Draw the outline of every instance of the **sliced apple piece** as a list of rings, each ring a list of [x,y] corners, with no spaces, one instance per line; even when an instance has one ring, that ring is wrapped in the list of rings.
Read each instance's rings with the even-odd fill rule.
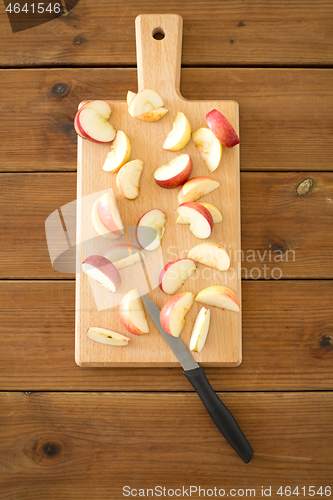
[[[213,219],[209,211],[204,207],[198,203],[192,202],[185,202],[178,207],[177,211],[184,221],[190,224],[190,230],[196,238],[205,239],[209,237],[211,233],[213,226]]]
[[[168,111],[168,110],[162,107],[158,108],[156,108],[145,112],[140,115],[137,115],[135,118],[142,120],[142,121],[151,122],[159,121]]]
[[[185,316],[193,304],[195,295],[190,292],[183,292],[172,296],[163,306],[160,313],[160,319],[161,325],[164,330],[171,335],[178,338],[185,324]]]
[[[194,324],[190,341],[190,350],[197,352],[201,351],[205,343],[208,333],[210,321],[210,310],[206,307],[202,307],[198,314]]]
[[[137,198],[139,194],[140,188],[140,179],[143,168],[143,161],[135,159],[129,162],[122,166],[117,175],[116,180],[116,184],[119,191],[122,196],[127,199],[132,200]]]
[[[86,335],[90,339],[96,342],[107,345],[120,346],[125,346],[129,344],[130,339],[127,337],[117,332],[103,328],[97,327],[90,327],[87,331]]]
[[[119,306],[119,318],[124,327],[131,333],[138,335],[149,333],[149,329],[147,321],[139,291],[136,289],[132,289],[125,294],[122,299]]]
[[[154,109],[163,107],[164,105],[163,99],[161,97],[158,93],[154,91],[149,89],[144,90],[139,92],[132,98],[128,107],[128,112],[132,117],[136,117]]]
[[[188,254],[188,258],[205,265],[222,271],[229,269],[230,265],[230,259],[228,254],[224,248],[218,244],[212,243],[203,243],[196,246],[191,249]]]
[[[196,265],[194,261],[187,258],[178,259],[168,263],[164,268],[161,273],[159,279],[160,286],[161,290],[168,294],[173,295],[177,292],[188,278],[194,273],[196,269]]]
[[[85,103],[78,111],[75,118],[75,127],[81,137],[83,137],[93,142],[100,143],[107,143],[112,141],[116,137],[116,132],[112,125],[107,121],[111,113],[111,109],[107,102],[104,110],[102,105],[95,105],[91,108],[91,103]],[[108,107],[110,111],[107,115],[105,111]],[[102,101],[92,101],[99,103]]]
[[[222,222],[222,215],[220,211],[213,205],[209,203],[203,202],[197,202],[201,205],[208,209],[211,214],[212,215],[214,224]],[[187,224],[188,222],[183,221],[183,219],[179,215],[177,219],[176,222],[178,224]]]
[[[193,141],[201,156],[209,171],[210,172],[215,171],[218,167],[220,163],[222,155],[222,146],[221,142],[220,142],[209,128],[200,128],[193,133],[192,136]]]
[[[106,252],[104,256],[113,263],[118,270],[125,268],[145,260],[145,256],[144,255],[139,248],[125,244],[116,245]]]
[[[138,242],[141,247],[147,250],[152,251],[158,248],[162,239],[165,230],[166,218],[165,214],[162,210],[158,209],[152,209],[145,213],[139,220],[137,224],[136,233],[136,238]]]
[[[104,287],[111,292],[115,292],[121,283],[121,278],[118,269],[114,265],[114,264],[104,257],[99,255],[92,255],[83,261],[82,266],[83,272],[93,279],[100,283]]]
[[[134,92],[130,91],[128,91],[127,96],[127,105],[129,106],[130,103],[135,96],[136,94]]]
[[[124,229],[119,212],[119,211],[114,198],[110,193],[106,193],[95,201],[92,212],[92,222],[97,233],[104,237],[111,239],[116,239],[124,234]]]
[[[214,108],[213,110],[206,114],[206,119],[208,126],[212,131],[218,140],[226,147],[231,148],[240,143],[239,138],[236,132],[230,123],[224,115]]]
[[[179,204],[186,202],[192,201],[193,202],[205,196],[215,190],[220,186],[219,182],[209,177],[199,176],[188,180],[180,189],[178,195],[178,200]]]
[[[240,303],[238,298],[235,292],[225,286],[215,285],[202,289],[198,294],[194,300],[209,306],[213,306],[232,311],[239,312],[240,308]]]
[[[163,148],[169,151],[178,151],[185,147],[189,141],[191,137],[191,128],[188,120],[183,112],[178,112],[176,116],[172,126],[172,130],[168,133],[165,140],[163,144]]]
[[[110,151],[107,156],[103,166],[103,170],[109,172],[118,172],[121,167],[129,160],[131,153],[131,146],[130,141],[127,135],[123,131],[119,130],[118,131],[115,138],[112,142]]]
[[[193,165],[190,156],[187,154],[180,154],[174,158],[168,163],[158,168],[154,172],[154,178],[156,182],[159,186],[163,188],[170,189],[177,187],[185,183],[191,174]]]

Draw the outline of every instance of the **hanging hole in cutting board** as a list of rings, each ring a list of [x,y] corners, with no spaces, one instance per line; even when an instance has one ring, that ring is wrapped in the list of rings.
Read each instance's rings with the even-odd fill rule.
[[[165,33],[163,29],[159,27],[157,27],[152,31],[152,35],[154,39],[158,40],[162,40],[165,36]]]

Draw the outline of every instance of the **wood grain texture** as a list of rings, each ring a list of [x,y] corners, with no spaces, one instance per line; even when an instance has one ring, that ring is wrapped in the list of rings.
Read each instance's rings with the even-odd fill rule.
[[[331,393],[219,393],[220,397],[236,417],[254,450],[254,456],[249,465],[244,465],[213,424],[196,394],[91,394],[45,393],[25,394],[2,393],[0,397],[0,417],[3,424],[0,429],[1,500],[23,499],[28,500],[40,500],[46,497],[51,500],[123,499],[123,486],[138,489],[158,486],[175,489],[195,485],[204,488],[244,489],[255,488],[257,497],[261,497],[261,486],[272,487],[272,499],[280,498],[276,493],[280,486],[300,487],[313,485],[331,486],[333,461],[332,452],[333,425],[332,421],[333,397]],[[197,493],[192,492],[191,498],[203,498]]]
[[[110,120],[115,129],[124,131],[129,137],[132,147],[131,160],[138,159],[143,161],[139,196],[134,200],[125,199],[116,186],[117,175],[101,170],[111,144],[98,144],[79,138],[78,145],[77,208],[77,243],[80,247],[77,257],[77,269],[83,260],[92,255],[102,255],[120,242],[136,245],[135,227],[141,216],[151,209],[161,209],[166,216],[166,226],[160,248],[153,252],[145,251],[145,264],[149,277],[150,283],[146,280],[141,263],[121,271],[121,283],[115,293],[111,293],[80,271],[76,277],[76,361],[81,366],[178,366],[178,362],[171,349],[165,349],[165,341],[152,320],[148,316],[149,335],[136,335],[129,333],[120,321],[118,307],[125,293],[135,288],[147,293],[160,310],[169,297],[159,288],[159,275],[167,263],[187,255],[191,248],[203,242],[220,243],[230,256],[230,269],[224,273],[198,264],[196,273],[186,281],[181,290],[196,293],[206,287],[217,284],[230,287],[241,300],[240,205],[240,183],[239,146],[224,148],[220,166],[211,174],[191,140],[187,146],[177,153],[167,151],[161,148],[178,111],[182,111],[190,122],[192,132],[207,125],[205,115],[212,109],[220,109],[238,133],[238,104],[234,101],[186,101],[179,94],[182,32],[182,18],[174,15],[144,15],[138,17],[136,23],[136,38],[138,58],[138,90],[151,89],[160,94],[169,113],[158,122],[149,123],[136,119],[129,115],[126,101],[110,101],[112,112]],[[154,180],[153,173],[156,168],[169,162],[180,153],[187,153],[194,163],[191,177],[206,176],[220,182],[220,187],[204,198],[223,211],[223,224],[214,225],[211,236],[205,240],[193,237],[188,225],[176,225],[179,188],[170,190],[159,187]],[[194,353],[195,360],[204,366],[237,366],[241,361],[241,315],[213,308],[208,337],[205,347],[200,353]],[[92,223],[92,212],[95,201],[108,190],[112,189],[127,234],[116,240],[110,240],[98,235]],[[111,323],[114,330],[128,336],[130,341],[127,347],[111,350],[87,337],[86,332],[92,326],[108,328]],[[189,348],[193,324],[203,304],[195,303],[186,315],[186,323],[182,332],[182,339]],[[165,32],[165,39],[155,40],[151,34],[157,26]]]
[[[33,391],[45,390],[70,391],[90,390],[109,391],[191,391],[192,387],[183,375],[181,368],[79,368],[74,362],[74,283],[66,281],[1,281],[0,286],[0,390]],[[331,281],[310,281],[243,282],[243,363],[236,368],[207,368],[206,373],[215,390],[250,390],[254,391],[271,390],[333,390],[332,362],[333,356],[333,286]]]
[[[171,13],[181,15],[185,21],[183,63],[188,66],[199,65],[245,66],[258,65],[308,65],[319,66],[332,64],[331,54],[333,45],[332,4],[329,0],[317,1],[315,10],[310,0],[274,1],[254,0],[233,0],[228,2],[196,0],[182,2],[163,0],[157,3],[152,0],[139,1],[131,0],[125,3],[120,0],[101,0],[97,3],[86,0],[80,0],[77,6],[68,14],[35,29],[28,30],[12,35],[4,5],[0,5],[0,45],[7,48],[1,52],[1,67],[27,66],[99,66],[135,65],[134,21],[137,14],[152,13]]]
[[[242,224],[243,278],[257,279],[260,273],[262,279],[269,278],[273,270],[273,278],[279,278],[280,272],[274,268],[281,269],[283,278],[333,278],[331,229],[333,213],[333,173],[242,173],[241,175],[241,220]],[[1,221],[0,278],[44,278],[63,279],[74,278],[74,274],[58,273],[52,268],[48,252],[45,233],[45,220],[53,211],[76,199],[76,173],[45,173],[43,174],[0,174],[0,193]]]
[[[333,140],[332,136],[333,70],[283,69],[221,69],[196,68],[181,70],[181,92],[184,97],[191,100],[205,99],[212,100],[235,100],[240,104],[241,170],[332,171]],[[94,98],[98,95],[102,99],[124,99],[128,89],[137,90],[136,69],[48,69],[0,71],[0,97],[2,104],[1,112],[0,133],[7,140],[0,143],[0,171],[76,171],[76,148],[77,140],[73,125],[74,115],[81,100]],[[29,30],[14,36],[24,36]],[[36,36],[36,29],[30,32]]]

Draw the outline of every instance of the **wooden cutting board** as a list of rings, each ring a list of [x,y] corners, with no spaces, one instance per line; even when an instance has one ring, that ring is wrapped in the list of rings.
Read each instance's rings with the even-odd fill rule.
[[[206,127],[205,114],[213,108],[219,109],[239,132],[238,105],[235,101],[188,101],[180,95],[180,83],[182,19],[179,15],[139,15],[136,20],[136,33],[138,76],[138,90],[149,88],[159,93],[164,101],[164,105],[169,111],[160,121],[151,123],[143,122],[130,116],[127,111],[126,96],[128,89],[124,88],[124,101],[109,101],[112,108],[110,123],[118,130],[122,130],[129,136],[132,147],[131,160],[140,158],[144,163],[139,197],[134,201],[127,200],[120,195],[116,186],[116,175],[101,170],[111,145],[98,144],[78,138],[77,245],[78,270],[82,259],[92,254],[103,254],[113,242],[97,236],[91,221],[91,212],[94,201],[103,193],[112,189],[130,242],[135,245],[134,227],[141,216],[149,209],[158,208],[165,212],[167,219],[166,227],[160,251],[146,252],[146,271],[140,263],[121,271],[122,283],[114,295],[79,271],[76,276],[76,363],[81,366],[179,366],[178,362],[148,315],[150,334],[139,336],[128,333],[119,321],[117,303],[130,288],[138,287],[144,292],[153,289],[147,294],[160,309],[169,297],[156,286],[156,267],[185,255],[192,247],[203,242],[193,237],[188,225],[176,225],[178,188],[170,190],[160,188],[154,181],[153,172],[157,167],[168,162],[180,153],[188,153],[193,161],[192,176],[208,176],[220,181],[220,188],[198,201],[212,202],[223,214],[223,223],[215,224],[211,236],[206,241],[219,243],[229,252],[232,267],[226,272],[220,272],[199,264],[196,273],[186,281],[180,291],[189,291],[197,293],[203,288],[216,284],[227,285],[241,297],[240,179],[239,146],[229,149],[224,147],[220,167],[210,174],[192,140],[184,149],[176,153],[163,150],[162,145],[178,111],[183,111],[191,124],[192,132],[201,127]],[[201,353],[194,353],[195,358],[202,366],[237,366],[241,361],[241,314],[211,307],[211,326],[206,343]],[[105,327],[126,335],[131,339],[127,347],[106,346],[92,341],[85,336],[89,326]],[[194,321],[202,305],[196,302],[186,316],[186,324],[181,334],[183,340],[188,347]],[[154,39],[155,32],[165,33],[164,39]],[[158,258],[154,260],[151,254],[159,253]],[[110,96],[112,96],[112,81],[110,81]]]

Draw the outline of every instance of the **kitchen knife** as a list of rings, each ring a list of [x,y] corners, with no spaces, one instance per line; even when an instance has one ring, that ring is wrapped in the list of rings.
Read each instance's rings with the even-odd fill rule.
[[[200,398],[213,421],[225,438],[242,459],[245,463],[249,463],[253,455],[253,451],[233,416],[227,408],[218,397],[205,376],[204,369],[197,364],[192,355],[180,338],[174,337],[163,330],[160,321],[160,311],[156,305],[144,294],[142,294],[143,301],[152,319],[167,343],[184,369],[183,373],[190,382]]]

